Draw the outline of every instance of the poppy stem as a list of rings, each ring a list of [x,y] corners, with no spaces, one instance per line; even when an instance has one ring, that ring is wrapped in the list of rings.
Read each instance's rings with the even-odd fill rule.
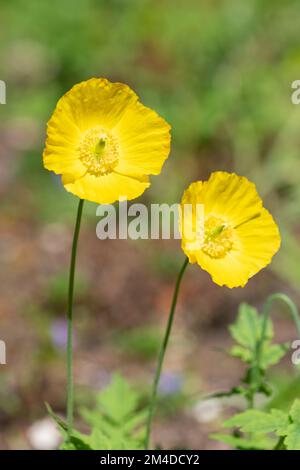
[[[78,240],[81,222],[84,200],[80,198],[78,206],[76,221],[73,238],[69,275],[68,306],[67,317],[68,321],[67,336],[67,423],[68,437],[70,438],[72,432],[73,426],[74,395],[73,384],[73,306],[74,284]]]
[[[155,375],[153,383],[152,392],[149,408],[148,417],[146,426],[145,449],[148,450],[152,425],[154,414],[158,387],[162,370],[163,363],[171,331],[176,307],[179,290],[182,278],[189,262],[188,258],[186,257],[184,262],[178,275],[175,287],[172,301],[168,320],[163,341],[161,347],[159,354],[158,359]]]
[[[261,360],[263,345],[265,340],[267,336],[268,324],[269,317],[271,312],[271,307],[275,301],[279,301],[285,304],[288,308],[295,325],[299,338],[300,340],[300,319],[298,310],[296,306],[292,300],[286,295],[281,293],[275,293],[270,295],[267,299],[263,309],[262,318],[262,323],[261,334],[256,345],[254,371],[254,378],[257,384],[260,385],[261,377]]]

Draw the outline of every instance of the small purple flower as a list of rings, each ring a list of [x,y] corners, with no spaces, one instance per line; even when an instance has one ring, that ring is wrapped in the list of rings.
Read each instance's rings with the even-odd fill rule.
[[[51,337],[54,347],[55,347],[60,350],[64,350],[66,349],[67,339],[67,321],[64,319],[57,319],[52,322],[51,327],[50,333]],[[74,343],[76,343],[75,340]]]
[[[158,390],[160,394],[165,395],[173,395],[178,393],[182,391],[183,383],[183,377],[179,374],[174,373],[170,372],[166,372],[168,373],[163,373],[160,379],[159,386]]]

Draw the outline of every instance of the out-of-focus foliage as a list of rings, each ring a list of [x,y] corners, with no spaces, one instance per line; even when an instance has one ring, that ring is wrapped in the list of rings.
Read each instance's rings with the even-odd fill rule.
[[[135,328],[130,331],[122,332],[116,337],[116,345],[120,347],[122,351],[129,355],[141,360],[150,360],[156,358],[159,350],[160,342],[160,332],[157,328],[153,327],[152,328],[147,326],[148,327],[141,327]]]
[[[95,408],[90,410],[86,409],[82,409],[82,416],[84,420],[90,427],[90,434],[83,434],[76,431],[72,433],[71,438],[66,434],[67,429],[65,423],[54,415],[49,407],[49,412],[55,420],[62,433],[64,440],[62,447],[65,450],[78,450],[82,449],[103,450],[135,450],[143,448],[144,434],[144,426],[146,415],[145,410],[139,410],[140,400],[139,394],[119,375],[115,374],[110,385],[104,390],[98,394]]]

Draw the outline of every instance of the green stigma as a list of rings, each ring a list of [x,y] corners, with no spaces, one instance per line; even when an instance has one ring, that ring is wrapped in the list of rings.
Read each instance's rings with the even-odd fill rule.
[[[224,223],[223,225],[218,226],[213,229],[210,234],[211,239],[212,238],[216,237],[220,234],[221,234],[225,227]]]
[[[97,156],[102,156],[105,148],[107,139],[103,137],[101,137],[97,143],[94,150]]]

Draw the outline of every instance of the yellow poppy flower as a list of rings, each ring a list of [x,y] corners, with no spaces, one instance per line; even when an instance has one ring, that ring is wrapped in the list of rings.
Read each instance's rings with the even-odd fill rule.
[[[245,285],[249,279],[268,264],[280,246],[280,236],[278,228],[271,215],[263,206],[254,184],[249,181],[244,177],[224,172],[215,172],[210,176],[209,180],[204,182],[200,181],[192,183],[184,193],[181,203],[181,220],[180,224],[182,239],[182,248],[191,263],[198,263],[200,267],[209,273],[215,283],[233,288]]]
[[[127,85],[120,83],[112,83],[102,78],[93,78],[76,85],[59,100],[47,127],[47,138],[43,158],[45,168],[61,175],[65,188],[80,198],[99,203],[112,203],[120,198],[129,200],[140,196],[150,184],[148,175],[160,173],[162,166],[170,151],[170,126],[157,113],[141,104],[138,97]]]

